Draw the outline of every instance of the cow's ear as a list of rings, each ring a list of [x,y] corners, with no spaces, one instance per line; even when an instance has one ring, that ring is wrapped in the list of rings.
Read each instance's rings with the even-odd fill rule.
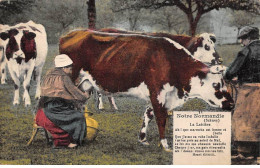
[[[9,38],[10,37],[8,33],[2,32],[4,33],[0,33],[0,38],[3,40],[5,40]]]
[[[210,38],[215,44],[216,41],[216,37],[212,35],[211,34]]]
[[[36,36],[36,34],[32,32],[27,31],[23,31],[24,36],[29,40],[31,40],[35,38]]]
[[[202,37],[197,38],[197,41],[195,43],[195,45],[196,47],[203,46],[202,44],[204,44],[201,42],[205,39]]]
[[[9,35],[11,36],[15,36],[20,32],[16,29],[12,29],[8,31]]]

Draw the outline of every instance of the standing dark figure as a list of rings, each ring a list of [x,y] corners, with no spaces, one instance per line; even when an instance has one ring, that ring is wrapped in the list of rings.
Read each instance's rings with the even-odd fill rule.
[[[244,47],[238,54],[236,58],[227,70],[224,76],[227,82],[232,80],[236,76],[239,84],[238,97],[234,112],[232,118],[232,132],[234,136],[234,141],[237,146],[238,154],[246,156],[250,156],[259,157],[260,139],[260,105],[259,101],[260,97],[260,51],[259,28],[247,26],[242,28],[237,39],[241,39],[241,43]]]

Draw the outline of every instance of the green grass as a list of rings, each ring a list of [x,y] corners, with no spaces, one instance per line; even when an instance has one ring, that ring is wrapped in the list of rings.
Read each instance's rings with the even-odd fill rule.
[[[145,109],[146,102],[137,98],[127,97],[115,97],[116,102],[120,111],[112,111],[108,105],[108,101],[105,97],[105,110],[99,112],[95,110],[93,97],[88,102],[89,110],[94,113],[93,118],[98,121],[100,131],[95,141],[86,143],[76,150],[62,149],[64,150],[54,150],[47,144],[43,133],[38,133],[31,146],[25,146],[31,135],[33,118],[31,108],[23,108],[23,102],[17,107],[12,107],[13,93],[14,92],[13,83],[9,76],[8,85],[0,85],[0,144],[1,148],[0,155],[0,164],[34,164],[58,165],[62,164],[67,165],[76,165],[80,164],[87,165],[111,165],[109,164],[120,165],[125,164],[129,165],[133,164],[159,165],[165,165],[172,164],[172,153],[165,152],[158,147],[159,139],[158,131],[154,119],[148,131],[148,139],[151,146],[145,147],[137,143],[137,137],[141,124],[141,118]],[[224,65],[229,65],[240,48],[236,45],[229,45],[227,46],[218,46],[218,51],[224,60]],[[58,54],[58,49],[56,45],[50,45],[47,59],[43,71],[43,75],[51,67],[53,67],[54,56]],[[203,110],[208,106],[203,102],[197,99],[193,99],[184,105],[180,110]],[[33,86],[30,92],[32,100],[32,104],[35,104],[34,96],[35,92],[35,83],[33,82]],[[166,135],[170,145],[172,145],[172,131]]]

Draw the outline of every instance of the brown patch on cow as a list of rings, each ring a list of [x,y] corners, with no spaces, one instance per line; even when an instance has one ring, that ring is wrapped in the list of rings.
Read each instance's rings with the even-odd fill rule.
[[[6,56],[7,60],[8,60],[13,57],[13,53],[19,50],[18,45],[16,41],[14,36],[11,36],[9,39],[9,41],[6,48]]]
[[[93,38],[98,41],[103,42],[108,42],[113,40],[117,37],[113,36],[104,36],[100,35],[102,36],[98,35],[92,35],[92,39]]]
[[[198,49],[196,48],[202,46],[202,40],[204,39],[197,37],[193,37],[185,35],[174,35],[166,33],[152,33],[134,32],[121,30],[110,28],[106,28],[98,30],[102,32],[113,33],[130,34],[134,34],[145,35],[155,37],[165,37],[170,39],[178,43],[188,49],[191,53],[192,55]]]
[[[35,34],[32,32],[30,32],[24,31],[24,34],[22,38],[21,39],[21,50],[24,52],[25,56],[25,62],[27,62],[31,59],[35,59],[37,55],[36,47],[36,43],[34,37],[35,39]]]
[[[194,38],[190,38],[192,39],[187,43],[185,47],[192,53],[190,54],[194,54],[197,50],[198,47],[202,47],[203,45],[202,40],[203,42],[203,38],[201,37],[192,37]]]
[[[33,31],[37,31],[41,33],[43,33],[35,27],[33,26],[29,26]]]
[[[145,138],[146,134],[142,132],[141,131],[139,136],[141,141],[142,140]]]

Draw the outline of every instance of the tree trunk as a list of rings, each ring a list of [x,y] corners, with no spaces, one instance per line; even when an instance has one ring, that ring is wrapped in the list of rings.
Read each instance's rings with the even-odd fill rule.
[[[88,21],[89,19],[88,26],[89,24],[89,29],[95,29],[96,17],[96,13],[95,0],[87,0],[88,10]]]
[[[196,34],[197,25],[203,13],[199,10],[198,11],[198,12],[194,20],[192,13],[188,14],[187,15],[190,27],[190,28],[189,32],[192,37],[194,37]]]
[[[193,23],[189,23],[190,25],[190,35],[193,37],[196,35],[197,23],[191,22]]]

